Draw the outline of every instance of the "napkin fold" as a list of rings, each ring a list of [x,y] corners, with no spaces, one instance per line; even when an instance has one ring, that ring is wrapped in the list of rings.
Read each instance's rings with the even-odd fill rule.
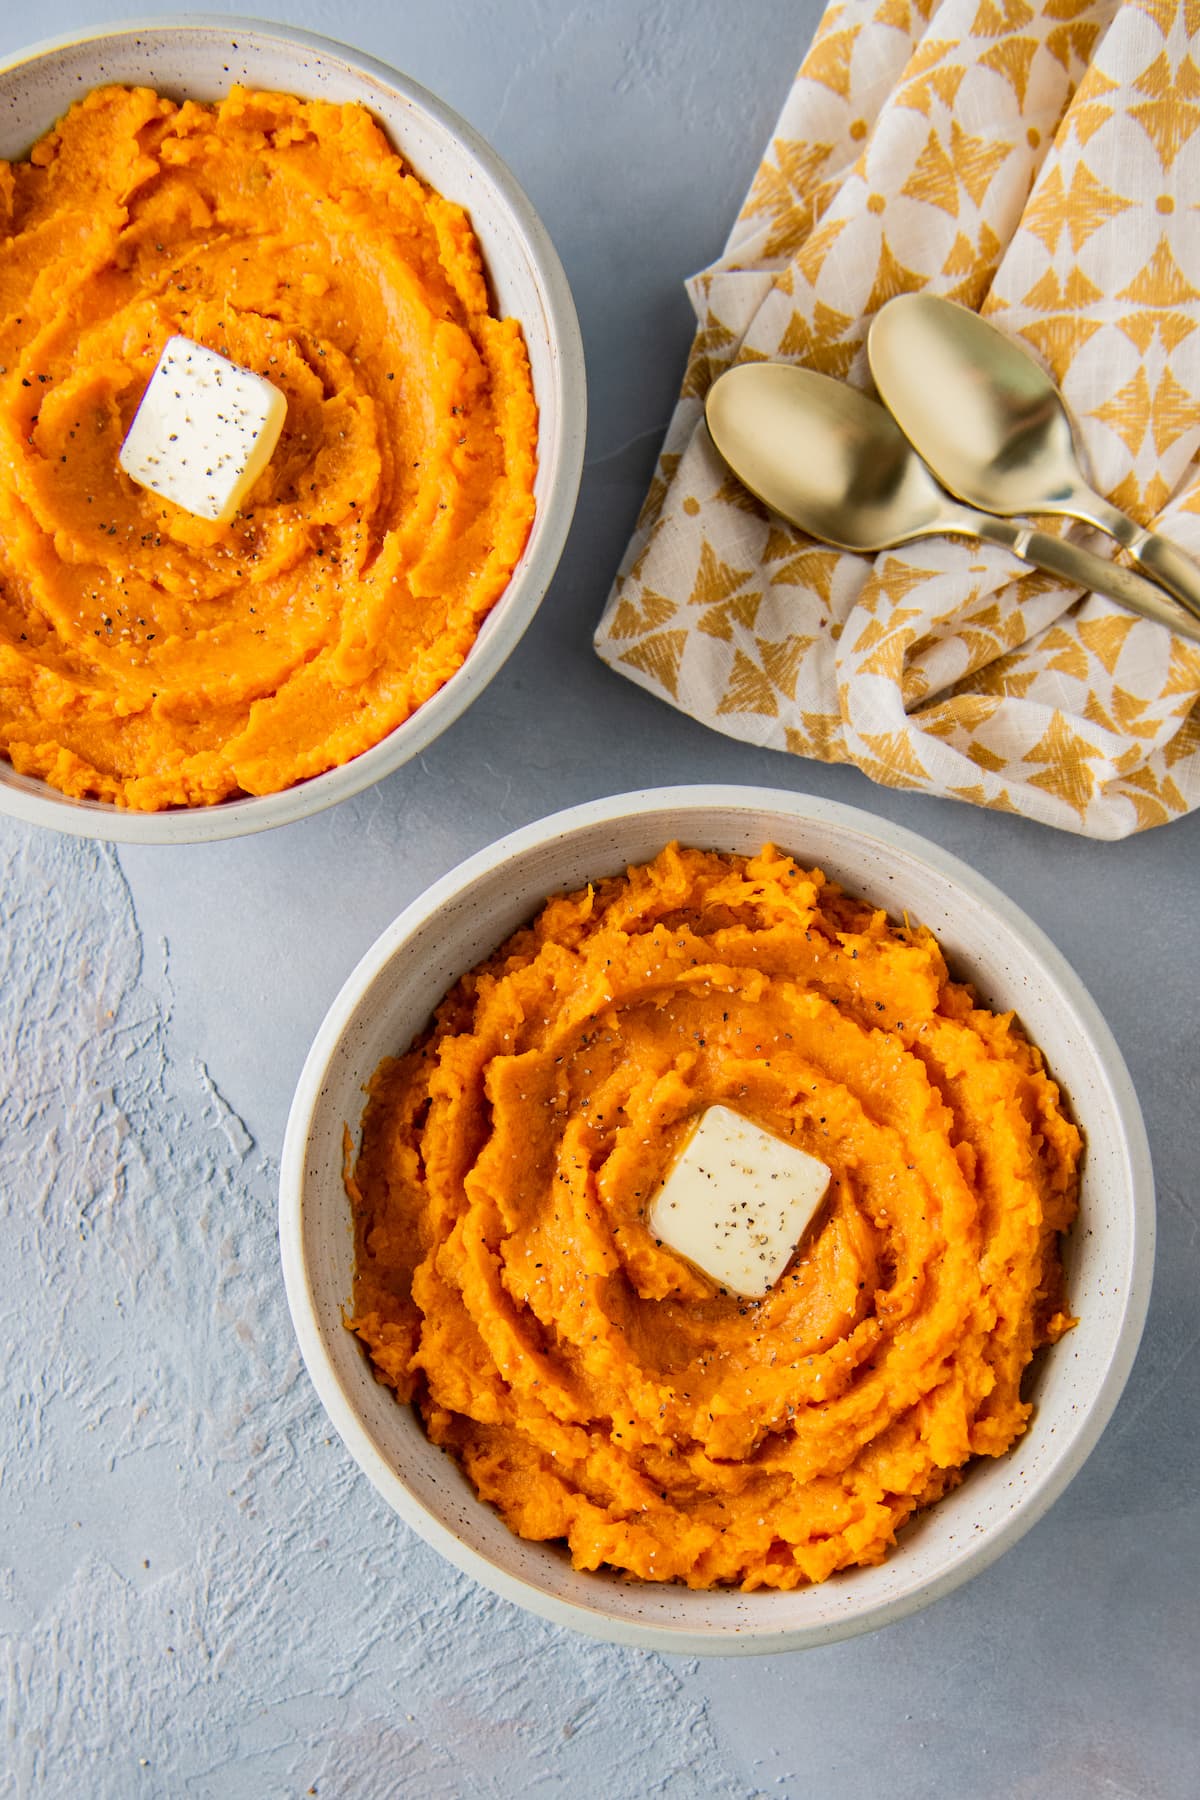
[[[688,283],[698,323],[682,388],[647,499],[595,636],[597,653],[616,670],[703,722],[737,738],[823,760],[855,763],[877,782],[943,794],[1107,840],[1166,822],[1200,805],[1200,646],[1022,565],[1000,549],[941,537],[868,558],[833,550],[780,523],[729,474],[703,428],[703,398],[715,376],[736,361],[790,360],[869,389],[865,339],[872,316],[894,294],[927,289],[973,307],[1030,345],[1064,389],[1096,488],[1200,558],[1200,7],[1159,0],[1098,4],[1072,0],[849,0],[829,6],[720,260]],[[1072,534],[1107,552],[1108,540],[1072,527]]]

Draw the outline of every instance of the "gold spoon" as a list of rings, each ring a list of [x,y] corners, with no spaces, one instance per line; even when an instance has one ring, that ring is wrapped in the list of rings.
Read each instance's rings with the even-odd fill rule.
[[[1073,584],[1099,592],[1199,643],[1200,627],[1139,575],[1064,540],[960,505],[937,484],[887,411],[875,401],[840,382],[806,369],[777,362],[754,362],[728,369],[710,388],[706,402],[706,420],[716,448],[745,486],[782,516],[815,537],[845,549],[868,554],[926,536],[946,533],[992,542]]]
[[[1021,343],[957,304],[929,294],[899,295],[880,310],[869,332],[868,351],[873,377],[881,397],[920,456],[952,493],[976,506],[1001,515],[1063,514],[1089,522],[1115,538],[1151,577],[1200,619],[1200,566],[1166,538],[1145,529],[1089,487],[1081,471],[1070,419],[1059,390]]]

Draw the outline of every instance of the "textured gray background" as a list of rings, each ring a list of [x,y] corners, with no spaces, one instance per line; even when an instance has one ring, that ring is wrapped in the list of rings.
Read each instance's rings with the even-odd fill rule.
[[[817,18],[817,2],[413,0],[401,6],[293,0],[291,17],[383,56],[444,96],[496,144],[540,208],[568,268],[586,337],[592,406],[588,464],[575,528],[556,583],[526,641],[481,701],[418,762],[336,811],[261,838],[208,847],[113,852],[0,821],[0,1795],[458,1797],[808,1796],[1183,1797],[1197,1792],[1200,1047],[1196,939],[1200,817],[1115,845],[1091,844],[1007,817],[874,787],[857,773],[750,750],[693,725],[603,669],[588,640],[653,464],[690,337],[681,279],[717,253]],[[695,779],[741,780],[810,791],[866,807],[932,836],[1010,892],[1070,956],[1115,1028],[1147,1113],[1159,1181],[1160,1249],[1149,1327],[1127,1394],[1100,1447],[1051,1515],[990,1571],[922,1615],[876,1636],[801,1656],[694,1663],[595,1645],[531,1619],[452,1572],[391,1516],[330,1434],[294,1349],[275,1258],[274,1182],[288,1099],[312,1034],[341,980],[382,927],[430,880],[501,832],[557,807],[628,787]],[[60,0],[27,9],[0,6],[0,49],[112,15],[112,7]]]

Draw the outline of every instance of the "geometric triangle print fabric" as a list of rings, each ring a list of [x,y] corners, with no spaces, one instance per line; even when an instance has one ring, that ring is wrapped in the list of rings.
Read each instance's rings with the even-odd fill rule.
[[[1124,4],[1018,0],[850,0],[827,11],[721,259],[688,283],[698,323],[682,390],[646,501],[595,637],[598,654],[616,670],[708,725],[740,739],[824,760],[851,762],[881,783],[938,793],[1100,838],[1120,838],[1200,807],[1200,645],[1022,565],[1002,549],[941,537],[870,557],[835,551],[782,524],[730,477],[703,428],[703,399],[714,377],[738,360],[789,360],[869,389],[865,339],[873,314],[898,292],[928,290],[972,307],[1026,342],[1064,390],[1093,486],[1200,559],[1200,0]],[[1073,525],[1070,536],[1107,555],[1110,541]]]

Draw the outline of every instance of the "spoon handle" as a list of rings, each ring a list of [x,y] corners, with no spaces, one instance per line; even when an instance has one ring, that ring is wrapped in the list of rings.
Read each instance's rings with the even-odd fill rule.
[[[955,513],[956,524],[948,527],[1008,548],[1021,559],[1078,586],[1101,593],[1141,615],[1165,625],[1178,636],[1200,643],[1200,623],[1186,615],[1152,584],[1135,573],[1069,541],[998,517],[964,508]]]
[[[1151,577],[1185,606],[1195,617],[1200,618],[1200,566],[1176,545],[1156,532],[1147,530],[1099,495],[1087,492],[1087,512],[1080,508],[1078,516],[1083,516],[1116,539]]]

